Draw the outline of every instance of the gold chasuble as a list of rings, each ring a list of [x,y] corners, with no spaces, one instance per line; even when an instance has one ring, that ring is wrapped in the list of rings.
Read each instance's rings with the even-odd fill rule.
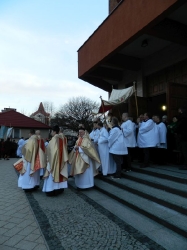
[[[89,166],[89,158],[91,159],[94,167],[94,175],[98,174],[97,171],[97,170],[101,164],[100,165],[100,160],[98,155],[95,149],[92,144],[91,140],[89,139],[88,135],[84,135],[83,137],[79,137],[75,145],[80,147],[83,151],[85,153],[79,153],[78,149],[77,151],[73,150],[72,151],[69,155],[69,162],[71,165],[71,171],[70,175],[72,175],[72,176],[84,173]]]
[[[50,172],[52,176],[55,183],[56,182],[57,183],[67,181],[68,177],[68,166],[67,168],[68,154],[67,149],[66,140],[62,139],[62,136],[57,134],[50,140],[50,141],[47,148],[47,154],[48,162],[46,171],[43,178],[47,178],[49,176]]]
[[[64,135],[63,133],[59,133],[59,137],[60,137],[64,140],[64,144],[67,148],[67,139]]]
[[[40,169],[41,168],[45,168],[46,166],[46,162],[45,147],[44,140],[38,136],[38,151],[36,156],[35,165],[35,171]]]
[[[22,153],[26,161],[31,163],[30,171],[30,175],[31,175],[37,170],[38,170],[37,166],[35,165],[36,161],[36,159],[38,152],[39,145],[38,144],[38,139],[36,135],[32,135],[28,140],[26,144],[24,145],[22,149]]]

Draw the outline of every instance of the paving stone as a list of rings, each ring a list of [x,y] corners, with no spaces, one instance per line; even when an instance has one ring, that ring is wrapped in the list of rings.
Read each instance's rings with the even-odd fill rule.
[[[11,217],[10,216],[8,220],[10,221],[8,222],[12,222],[18,224],[22,223],[24,220],[23,218]]]
[[[34,230],[34,234],[42,235],[41,234],[41,233],[39,229],[35,229],[37,230]]]
[[[0,220],[0,227],[2,227],[7,224],[7,221],[4,221]]]
[[[33,220],[26,219],[23,221],[22,219],[22,222],[18,224],[18,227],[25,228],[29,225],[31,225],[33,222]]]
[[[6,224],[2,227],[9,229],[13,228],[18,225],[14,224],[16,223],[10,223]]]
[[[19,212],[20,213],[15,213],[13,216],[13,217],[18,218],[24,219],[24,221],[27,217],[27,214],[23,214]]]
[[[20,236],[21,235],[25,235],[26,236],[30,234],[36,230],[36,227],[30,226],[28,226],[23,229],[24,230],[19,231]]]
[[[10,216],[5,215],[1,214],[0,215],[0,220],[2,221],[6,221],[10,219]]]
[[[0,245],[0,250],[19,250],[16,248],[3,245]]]
[[[36,242],[36,241],[40,236],[38,234],[34,234],[32,233],[28,235],[25,237],[25,240],[30,241]],[[42,236],[41,238],[43,239]]]
[[[2,235],[0,235],[0,245],[7,241],[10,237]],[[0,247],[0,249],[1,249],[1,248]]]
[[[36,237],[39,236],[35,241],[35,242],[43,244],[44,242],[43,236],[42,238],[39,234],[36,234]],[[33,233],[33,235],[34,235],[34,234]]]
[[[8,239],[4,244],[5,245],[15,247],[15,246],[18,242],[23,241],[21,240],[25,237],[24,236],[18,235],[14,235],[14,236]]]
[[[12,236],[19,233],[20,232],[20,228],[19,227],[15,227],[9,230],[4,233],[5,236]]]
[[[9,216],[11,216],[15,214],[15,211],[13,210],[8,210],[10,211],[5,211],[4,215]]]
[[[37,245],[33,250],[47,250],[49,249],[45,246],[47,245],[41,244]],[[57,250],[57,249],[56,248],[56,250]]]
[[[32,242],[23,240],[16,245],[14,246],[21,250],[30,250],[34,249],[37,245],[37,243]]]
[[[2,215],[6,213],[6,211],[4,210],[0,210],[0,215]]]
[[[0,230],[0,235],[5,234],[8,230],[8,229],[1,227]]]

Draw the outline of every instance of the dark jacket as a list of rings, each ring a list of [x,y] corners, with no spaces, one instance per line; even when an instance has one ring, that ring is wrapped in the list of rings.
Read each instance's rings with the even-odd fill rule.
[[[176,125],[175,133],[179,136],[180,136],[182,141],[187,141],[187,113],[181,113],[181,115],[180,115]]]

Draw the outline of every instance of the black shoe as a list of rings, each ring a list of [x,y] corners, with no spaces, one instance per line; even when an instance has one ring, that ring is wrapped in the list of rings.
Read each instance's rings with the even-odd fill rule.
[[[36,189],[32,188],[30,189],[22,189],[27,193],[32,192]]]
[[[64,192],[64,188],[60,188],[62,189],[55,190],[55,195],[58,195],[63,193]]]
[[[48,192],[46,192],[46,196],[51,196],[49,197],[53,196],[56,196],[55,190]]]

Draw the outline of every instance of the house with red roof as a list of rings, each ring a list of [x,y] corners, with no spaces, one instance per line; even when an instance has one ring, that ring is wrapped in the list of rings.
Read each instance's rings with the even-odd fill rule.
[[[20,137],[28,138],[28,136],[30,129],[40,130],[42,138],[48,138],[50,129],[51,127],[43,123],[32,118],[26,116],[16,111],[16,109],[6,109],[1,111],[0,114],[0,137],[1,139],[9,137],[16,140],[17,141]]]

